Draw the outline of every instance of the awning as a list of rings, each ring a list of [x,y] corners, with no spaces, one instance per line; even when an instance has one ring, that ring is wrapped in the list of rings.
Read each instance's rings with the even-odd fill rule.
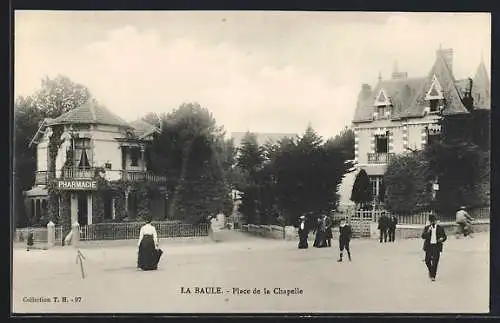
[[[47,189],[42,187],[37,187],[39,186],[35,187],[30,190],[24,192],[25,197],[47,197],[48,195]]]
[[[374,164],[372,165],[364,165],[359,167],[363,168],[366,171],[367,175],[372,176],[380,176],[384,174],[386,170],[387,166],[388,165],[382,164]]]

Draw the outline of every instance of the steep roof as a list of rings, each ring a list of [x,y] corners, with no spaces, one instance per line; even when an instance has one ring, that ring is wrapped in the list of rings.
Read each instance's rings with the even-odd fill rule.
[[[462,93],[459,89],[465,84],[463,80],[457,81],[453,76],[449,54],[451,50],[440,50],[437,51],[436,59],[428,75],[424,77],[406,78],[406,73],[392,73],[397,77],[389,80],[379,80],[373,89],[367,84],[363,85],[359,95],[355,112],[353,122],[364,122],[373,120],[373,114],[375,111],[375,101],[382,90],[389,97],[393,107],[391,115],[392,119],[415,117],[420,117],[424,115],[424,109],[429,106],[426,97],[432,85],[437,83],[447,103],[443,114],[454,114],[469,113],[462,103]],[[476,73],[482,81],[477,83],[484,84],[484,78],[485,68],[480,67],[481,71]],[[481,84],[481,88],[486,87]]]
[[[455,82],[456,82],[455,78],[452,73],[451,68],[446,61],[445,57],[438,53],[436,60],[424,83],[418,95],[407,110],[406,117],[414,117],[423,116],[425,108],[429,105],[425,98],[425,96],[433,81],[434,77],[436,77],[442,89],[444,97],[447,103],[443,112],[444,115],[467,113],[468,111],[462,103],[461,96]]]
[[[128,128],[132,128],[127,122],[104,107],[93,103],[87,103],[62,115],[57,118],[48,121],[47,125],[72,124],[95,124],[119,126]]]
[[[479,65],[473,80],[472,94],[474,99],[474,104],[476,108],[485,109],[491,109],[490,82],[484,61],[481,61],[480,65]]]
[[[354,121],[367,121],[372,120],[374,109],[374,103],[379,94],[382,90],[388,96],[393,105],[392,118],[398,118],[403,116],[405,112],[405,107],[408,107],[421,89],[421,88],[426,78],[405,78],[401,79],[379,80],[379,81],[373,90],[367,85],[364,86],[358,98],[358,105],[355,112]]]

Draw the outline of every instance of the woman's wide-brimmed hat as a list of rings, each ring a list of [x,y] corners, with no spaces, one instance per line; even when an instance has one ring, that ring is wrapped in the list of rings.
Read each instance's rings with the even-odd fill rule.
[[[460,206],[460,208],[458,209],[465,210],[466,208],[466,206]]]
[[[300,219],[305,219],[305,216],[303,215],[298,218]]]

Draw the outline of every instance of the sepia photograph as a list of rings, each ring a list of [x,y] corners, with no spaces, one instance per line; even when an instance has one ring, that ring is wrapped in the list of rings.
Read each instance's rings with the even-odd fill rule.
[[[13,20],[13,155],[11,213],[11,314],[18,317],[27,314],[266,314],[308,313],[485,314],[490,312],[490,243],[491,13],[473,12],[189,11],[81,11],[15,10]]]

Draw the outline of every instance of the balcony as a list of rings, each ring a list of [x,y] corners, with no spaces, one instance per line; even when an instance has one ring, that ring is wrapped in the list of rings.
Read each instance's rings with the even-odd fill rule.
[[[112,170],[107,170],[106,173],[113,173],[120,176],[114,178],[132,182],[139,181],[149,181],[157,183],[166,183],[166,176],[152,174],[148,172],[142,171],[113,170]],[[70,179],[93,179],[95,175],[95,170],[93,167],[88,169],[67,169],[57,172],[62,176],[59,178]],[[37,171],[35,175],[35,185],[46,185],[48,181],[49,173],[48,171]]]
[[[158,175],[157,175],[143,171],[134,171],[122,170],[121,173],[121,179],[124,181],[149,181],[157,183],[161,183],[166,182],[166,176]]]
[[[66,169],[62,170],[62,174],[61,178],[70,179],[93,179],[95,175],[95,169],[93,168],[83,169],[75,168],[73,169]]]
[[[48,172],[46,171],[37,171],[35,175],[35,185],[46,185],[46,184],[48,180]]]
[[[395,155],[394,153],[368,153],[368,164],[388,164]]]

